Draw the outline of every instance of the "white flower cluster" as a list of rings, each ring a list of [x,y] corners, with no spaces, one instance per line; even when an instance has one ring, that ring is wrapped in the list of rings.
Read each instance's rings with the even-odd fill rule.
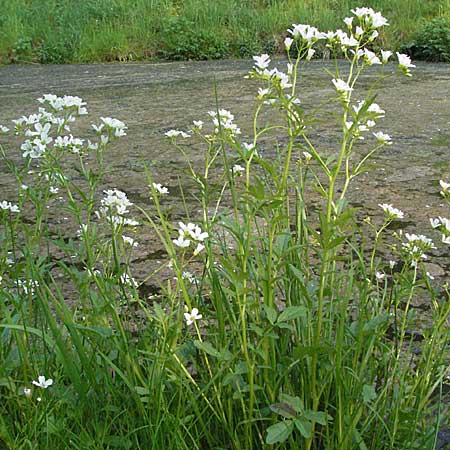
[[[66,150],[78,154],[83,151],[84,140],[76,138],[71,135],[66,136],[58,135],[64,131],[70,132],[70,124],[76,120],[76,117],[87,114],[86,104],[80,97],[72,96],[67,96],[59,97],[53,94],[47,94],[37,100],[43,104],[48,110],[41,106],[38,113],[22,117],[13,121],[16,134],[23,134],[28,138],[21,146],[22,153],[24,158],[38,159],[44,156],[49,150],[49,144],[53,143],[53,148],[61,150]],[[105,125],[108,132],[108,136],[101,136],[101,142],[105,144],[108,142],[111,136],[117,137],[124,136],[126,127],[122,122],[116,119],[102,118],[103,124],[99,127],[93,126],[100,133]],[[98,148],[98,144],[88,141],[87,150],[95,150]],[[56,139],[49,134],[55,129]]]
[[[84,143],[84,139],[75,138],[71,135],[67,136],[58,136],[55,140],[53,144],[55,148],[65,149],[73,153],[78,154],[81,152]]]
[[[255,65],[253,69],[249,75],[252,78],[257,78],[268,81],[275,87],[278,87],[283,90],[292,87],[292,83],[290,82],[289,73],[292,73],[292,67],[288,67],[288,75],[282,72],[276,68],[269,70],[268,67],[271,61],[269,55],[263,54],[259,56],[253,56],[253,60],[255,61]],[[265,90],[260,90],[258,98],[262,98],[270,92],[270,88]]]
[[[0,209],[6,211],[8,211],[9,209],[10,212],[19,213],[20,211],[19,207],[17,205],[13,204],[12,203],[5,200],[4,200],[0,202]]]
[[[125,273],[120,276],[120,281],[122,284],[134,287],[138,287],[139,284],[138,283],[134,278],[126,273]]]
[[[396,208],[395,208],[390,204],[379,204],[378,206],[384,211],[387,216],[388,219],[400,219],[404,218],[404,213],[400,210]]]
[[[442,233],[442,242],[450,245],[450,219],[442,217],[435,218],[437,219],[430,218],[430,222],[432,227],[436,229]]]
[[[98,216],[102,215],[106,216],[109,222],[115,225],[127,225],[134,226],[138,225],[138,221],[124,217],[130,211],[126,209],[134,204],[128,200],[126,193],[123,192],[117,189],[104,190],[105,197],[101,201],[101,206],[97,215]]]
[[[205,248],[202,242],[210,235],[206,232],[202,232],[201,228],[197,225],[193,223],[184,224],[183,222],[179,222],[179,228],[178,232],[179,234],[177,239],[173,239],[173,243],[177,246],[181,248],[188,248],[192,241],[197,242],[196,248],[194,251],[194,255],[198,254]]]
[[[413,266],[415,266],[418,260],[423,259],[427,259],[427,256],[425,252],[431,249],[434,249],[435,247],[432,240],[424,235],[420,235],[405,233],[405,236],[408,242],[402,243],[402,248],[405,252],[412,260]]]
[[[51,108],[55,112],[63,112],[67,114],[75,113],[77,115],[84,115],[89,114],[85,106],[87,104],[80,97],[74,96],[67,96],[59,97],[53,94],[47,94],[38,99],[39,102]]]
[[[174,138],[181,137],[186,139],[191,137],[189,134],[183,131],[172,129],[165,132],[165,136],[169,138]]]
[[[212,119],[214,127],[214,133],[217,134],[221,131],[225,132],[232,137],[240,134],[241,132],[240,128],[234,123],[234,115],[229,111],[221,108],[218,112],[214,111],[209,111],[208,114]]]
[[[102,135],[101,138],[102,143],[106,143],[112,138],[117,138],[121,137],[126,136],[126,131],[127,127],[124,122],[114,118],[106,117],[102,117],[100,118],[103,123],[98,126],[92,124],[93,129],[100,135],[104,129],[107,133],[107,135]]]
[[[34,295],[35,291],[39,286],[39,285],[38,281],[32,280],[31,279],[23,280],[18,279],[15,283],[18,288],[21,288],[26,295],[31,294],[29,295]]]

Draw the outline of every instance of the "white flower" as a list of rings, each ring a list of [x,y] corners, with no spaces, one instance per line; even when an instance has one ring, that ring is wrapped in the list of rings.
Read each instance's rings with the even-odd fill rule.
[[[314,55],[316,51],[315,50],[310,48],[307,53],[306,60],[309,61],[311,60]]]
[[[347,18],[343,18],[345,19],[343,20],[346,25],[350,28],[352,27],[352,23],[354,18],[352,17],[345,17]]]
[[[259,56],[253,56],[253,60],[255,61],[255,66],[257,67],[257,71],[259,72],[262,71],[268,67],[270,63],[270,56],[267,54],[263,54]]]
[[[205,247],[203,244],[199,243],[198,243],[193,253],[194,255],[195,256],[196,256],[202,251],[206,248]]]
[[[442,189],[442,193],[446,193],[450,188],[450,183],[448,183],[442,180],[439,181],[441,182],[439,182]]]
[[[371,20],[371,25],[376,28],[378,28],[382,26],[387,26],[389,25],[386,18],[383,17],[380,12],[372,12],[370,16]]]
[[[431,280],[434,280],[434,276],[431,275],[430,272],[426,272],[426,276]]]
[[[126,273],[125,273],[120,276],[120,281],[123,285],[124,284],[136,287],[138,286],[138,282],[132,277]]]
[[[123,235],[122,236],[123,241],[132,247],[138,247],[139,244],[133,238]]]
[[[337,92],[344,93],[349,92],[353,90],[344,80],[340,79],[332,79],[332,83],[333,83],[337,91]]]
[[[29,388],[24,388],[23,391],[25,396],[29,398],[30,396],[31,398],[32,392],[30,388]]]
[[[208,232],[202,232],[201,228],[200,227],[196,225],[194,229],[193,230],[189,230],[189,233],[192,238],[193,239],[197,241],[203,242],[209,235]]]
[[[182,279],[188,280],[191,283],[195,283],[197,280],[194,274],[188,271],[184,271],[182,274]]]
[[[366,124],[368,126],[366,127],[372,128],[376,125],[375,121],[372,120],[368,120]]]
[[[193,123],[195,129],[199,131],[202,129],[204,123],[202,122],[204,121],[198,120],[199,121],[194,120]]]
[[[404,54],[399,54],[401,53],[396,52],[399,64],[399,70],[405,74],[407,76],[411,76],[409,69],[412,68],[417,67],[411,63],[411,59],[408,55]]]
[[[154,189],[157,191],[161,194],[168,194],[169,192],[168,188],[163,186],[159,183],[152,183]]]
[[[322,38],[322,33],[319,32],[317,28],[311,26],[306,24],[293,24],[291,29],[286,30],[295,38],[301,37],[305,41],[310,43]]]
[[[263,97],[264,97],[270,93],[270,89],[268,89],[258,88],[258,99],[263,99]]]
[[[364,32],[362,28],[363,27],[357,26],[355,30],[355,36],[358,38],[363,35]]]
[[[357,8],[351,10],[351,11],[355,16],[359,18],[363,18],[363,17],[371,14],[374,12],[372,8],[363,7],[359,7]]]
[[[0,202],[0,209],[7,211],[8,210],[11,212],[17,213],[21,211],[20,210],[18,206],[13,204],[12,203],[5,200],[4,200]]]
[[[378,142],[387,145],[392,145],[392,140],[390,136],[380,131],[381,132],[376,132],[372,134],[376,137],[376,138]]]
[[[173,243],[177,246],[182,248],[186,248],[189,247],[191,241],[189,239],[185,239],[184,234],[181,234],[181,232],[177,239],[173,239]]]
[[[379,105],[377,103],[373,103],[368,107],[367,111],[374,114],[378,117],[384,117],[385,113],[385,110],[381,109]]]
[[[286,37],[284,41],[284,43],[286,51],[289,51],[292,45],[293,41],[293,39],[288,37]]]
[[[99,126],[94,125],[96,124],[91,124],[92,128],[99,134],[101,133],[104,127],[104,124],[100,124]]]
[[[377,280],[380,281],[384,279],[385,278],[385,274],[381,272],[378,272],[378,270],[375,274]]]
[[[441,224],[440,220],[439,219],[435,219],[431,218],[429,219],[431,224],[432,228],[438,228]]]
[[[381,50],[382,61],[383,63],[387,63],[389,59],[392,54],[392,51],[389,51]]]
[[[390,260],[389,263],[390,268],[393,269],[396,264],[396,261],[392,260]]]
[[[57,194],[59,192],[59,188],[57,187],[50,186],[49,190],[51,194]]]
[[[364,49],[364,59],[366,63],[370,66],[374,64],[381,64],[381,61],[376,54],[367,49]]]
[[[0,133],[7,133],[9,130],[10,129],[5,126],[1,125],[0,126]]]
[[[377,38],[379,34],[377,30],[374,30],[369,37],[369,41],[372,41]]]
[[[442,242],[446,244],[450,244],[450,235],[448,236],[447,237],[444,233],[442,236]]]
[[[239,175],[245,172],[245,168],[240,165],[236,164],[231,169],[232,174],[235,175]]]
[[[195,322],[195,321],[200,319],[203,317],[199,312],[197,308],[193,308],[191,312],[190,313],[188,312],[184,313],[185,321],[186,319],[186,324],[189,326]]]
[[[311,160],[312,156],[309,152],[305,151],[302,153],[305,160],[307,161]]]
[[[392,205],[390,204],[379,204],[378,206],[389,216],[387,217],[396,218],[404,218],[404,213],[400,210],[396,208],[392,207]]]
[[[173,129],[166,132],[165,131],[165,136],[171,138],[175,138],[179,136],[183,137],[184,138],[190,138],[191,136],[187,133],[177,130]]]
[[[41,388],[46,389],[53,384],[53,380],[51,379],[46,380],[45,376],[39,376],[37,381],[32,380],[32,384],[36,386]]]
[[[108,130],[113,132],[115,137],[121,137],[126,135],[125,129],[126,131],[127,127],[121,120],[120,122],[120,120],[108,117],[101,117],[100,119],[102,120]]]

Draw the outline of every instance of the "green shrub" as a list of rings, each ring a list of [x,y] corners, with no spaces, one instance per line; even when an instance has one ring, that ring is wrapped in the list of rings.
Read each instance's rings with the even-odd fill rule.
[[[450,62],[450,17],[440,17],[432,20],[424,24],[415,34],[412,42],[409,43],[402,47],[402,50],[407,52],[415,59],[440,62]]]
[[[161,38],[163,47],[159,54],[162,58],[178,60],[204,60],[225,58],[228,54],[229,45],[224,38],[217,30],[199,29],[194,22],[181,17],[171,17],[165,23],[161,32]]]

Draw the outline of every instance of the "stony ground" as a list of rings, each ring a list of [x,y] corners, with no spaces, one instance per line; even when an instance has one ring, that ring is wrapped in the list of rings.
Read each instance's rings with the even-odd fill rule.
[[[107,158],[110,165],[104,187],[125,190],[132,201],[144,207],[150,207],[143,168],[148,164],[155,180],[169,187],[174,218],[186,216],[180,194],[180,181],[185,190],[189,212],[193,216],[199,207],[190,197],[191,185],[186,182],[185,166],[179,153],[164,139],[164,132],[170,128],[189,129],[193,120],[207,120],[206,112],[215,108],[215,85],[219,106],[233,111],[244,135],[249,132],[256,84],[243,78],[251,66],[250,61],[222,61],[218,62],[187,62],[183,63],[44,66],[36,65],[0,67],[0,124],[11,126],[10,120],[34,112],[37,107],[36,98],[46,93],[78,95],[88,102],[89,118],[83,120],[77,133],[81,137],[94,137],[89,123],[96,122],[101,115],[122,119],[129,127],[128,136],[112,149]],[[379,128],[392,136],[394,145],[381,151],[374,160],[370,171],[356,180],[349,195],[354,206],[362,207],[361,215],[380,216],[379,203],[391,203],[406,213],[401,225],[406,231],[423,233],[438,238],[430,229],[428,217],[449,216],[450,212],[439,196],[439,179],[450,181],[450,65],[419,63],[411,79],[398,75],[382,83],[377,101],[386,111],[386,118],[379,121]],[[299,95],[305,108],[313,108],[334,93],[329,78],[324,71],[325,63],[318,61],[310,64],[302,75]],[[161,264],[162,255],[161,248],[151,234],[140,233],[138,240],[142,242],[135,254],[135,278],[142,279]],[[336,126],[322,122],[313,138],[319,148],[330,154],[336,147]],[[448,246],[439,245],[430,263],[430,272],[442,279],[448,278],[449,270]],[[13,199],[16,192],[4,165],[0,162],[0,198]],[[0,141],[13,159],[20,161],[19,142],[3,137]],[[193,164],[200,164],[203,153],[194,147],[186,147]],[[370,71],[361,80],[362,87],[367,89],[376,78],[377,71]],[[267,158],[273,154],[273,139],[261,143]],[[278,61],[279,66],[284,66],[286,61]],[[76,232],[68,226],[68,233]]]

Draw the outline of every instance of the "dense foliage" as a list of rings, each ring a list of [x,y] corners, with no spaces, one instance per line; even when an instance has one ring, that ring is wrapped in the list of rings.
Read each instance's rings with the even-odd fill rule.
[[[248,0],[244,1],[228,0],[108,0],[88,0],[77,2],[70,0],[10,0],[3,2],[0,17],[0,62],[29,62],[54,63],[110,61],[130,61],[157,58],[182,59],[214,59],[228,57],[247,57],[260,52],[272,54],[282,50],[287,27],[292,23],[305,22],[311,23],[323,30],[334,29],[341,26],[339,20],[350,8],[360,6],[357,0],[338,1],[334,0],[305,1],[301,0]],[[448,9],[448,0],[395,0],[369,0],[368,4],[391,17],[391,28],[383,31],[381,38],[383,45],[396,49],[401,44],[406,44],[422,22],[439,16]]]

